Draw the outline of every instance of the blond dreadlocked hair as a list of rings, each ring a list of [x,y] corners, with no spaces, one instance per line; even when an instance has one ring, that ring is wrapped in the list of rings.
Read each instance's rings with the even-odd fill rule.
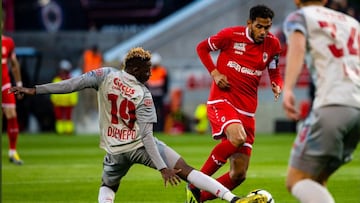
[[[150,74],[151,60],[150,62],[151,56],[151,52],[147,51],[140,47],[135,47],[130,50],[126,56],[125,59],[124,66],[125,64],[124,70],[130,74],[132,74],[136,79],[142,83],[145,83],[149,78]]]
[[[125,62],[133,58],[140,58],[145,61],[150,60],[151,56],[151,53],[150,52],[145,50],[141,47],[136,47],[134,48],[133,48],[129,51],[127,55],[126,54]]]

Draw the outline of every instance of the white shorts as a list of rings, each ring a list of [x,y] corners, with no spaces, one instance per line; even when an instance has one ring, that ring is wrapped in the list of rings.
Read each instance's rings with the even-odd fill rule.
[[[351,161],[351,156],[355,149],[360,139],[360,110],[352,107],[334,105],[332,106],[328,106],[313,110],[306,119],[295,140],[292,150],[289,164],[293,167],[308,173],[317,177],[322,172],[332,173],[345,163]]]
[[[139,148],[132,151],[120,154],[112,155],[108,153],[105,156],[103,162],[103,169],[102,180],[104,185],[110,186],[114,186],[119,184],[121,179],[125,176],[133,164],[141,164],[147,166],[151,168],[156,169],[156,168],[151,159],[148,153],[146,151],[144,146]],[[161,156],[168,168],[173,168],[181,156],[171,148],[161,141],[160,141],[155,138],[155,140]]]

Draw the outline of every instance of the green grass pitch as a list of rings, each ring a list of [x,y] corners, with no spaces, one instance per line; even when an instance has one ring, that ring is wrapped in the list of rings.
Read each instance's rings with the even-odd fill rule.
[[[21,166],[16,166],[9,163],[7,155],[8,143],[6,135],[2,135],[2,178],[1,193],[2,202],[7,203],[96,203],[102,168],[102,161],[104,153],[98,146],[99,136],[93,135],[61,136],[49,133],[36,135],[21,133],[18,142],[18,150],[25,164]],[[285,190],[284,183],[289,152],[294,136],[286,134],[280,135],[268,135],[258,134],[254,146],[253,153],[247,179],[242,185],[234,190],[234,194],[243,195],[254,189],[263,188],[272,193],[276,203],[294,203],[298,202]],[[165,188],[159,172],[140,165],[135,165],[123,180],[116,196],[116,202],[137,203],[143,202],[182,203],[185,199],[185,183],[175,187],[169,186]],[[337,203],[360,203],[360,150],[357,148],[352,162],[342,167],[330,180],[328,184],[329,189],[335,197]],[[211,139],[209,135],[203,135],[187,134],[179,136],[170,136],[162,134],[155,135],[180,153],[190,165],[199,168],[207,157],[210,150],[217,142]],[[229,166],[225,165],[215,176],[227,170]],[[224,201],[214,200],[209,202],[219,203]]]

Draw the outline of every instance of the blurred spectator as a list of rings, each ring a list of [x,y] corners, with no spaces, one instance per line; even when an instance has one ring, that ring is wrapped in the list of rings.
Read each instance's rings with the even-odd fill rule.
[[[330,8],[347,14],[353,17],[359,21],[360,19],[360,13],[358,12],[359,8],[359,3],[358,1],[357,6],[355,3],[351,3],[347,0],[329,0],[326,6]]]
[[[5,13],[7,17],[4,19],[4,23],[3,28],[5,31],[14,31],[15,27],[14,14],[14,0],[2,0],[2,8],[3,14],[5,17]]]
[[[58,134],[74,134],[74,124],[72,118],[73,107],[74,108],[78,102],[78,93],[76,92],[66,94],[52,94],[50,97],[52,103],[54,107],[55,121],[55,129]],[[59,64],[59,70],[57,75],[52,82],[59,82],[71,78],[70,74],[72,67],[71,63],[67,60],[61,60]]]
[[[209,127],[209,123],[207,115],[207,107],[205,103],[200,103],[196,108],[194,113],[195,127],[194,126],[195,131],[199,134],[203,134],[207,133]]]
[[[101,52],[98,47],[99,46],[95,44],[90,48],[85,50],[83,54],[81,64],[83,69],[83,73],[85,73],[101,67],[103,64],[103,57]]]
[[[149,79],[146,84],[146,85],[149,89],[153,97],[153,99],[155,106],[158,118],[158,122],[154,125],[154,131],[156,132],[160,132],[164,130],[164,118],[166,117],[165,113],[164,100],[168,92],[168,74],[166,69],[161,63],[162,58],[161,58],[160,54],[156,53],[153,53],[151,59],[152,67],[151,71],[151,75]]]
[[[103,63],[103,57],[102,53],[99,49],[98,45],[94,44],[90,48],[85,50],[81,59],[80,64],[82,68],[82,72],[85,73],[93,70],[102,67]],[[92,89],[84,89],[84,91],[81,91],[80,94],[81,102],[84,109],[86,109],[85,113],[95,118],[98,114],[98,107],[96,91]]]
[[[182,110],[182,104],[183,92],[180,88],[176,88],[171,91],[170,100],[170,108],[169,113],[166,117],[164,127],[164,132],[171,135],[178,135],[184,133],[187,129],[188,120],[186,116]]]

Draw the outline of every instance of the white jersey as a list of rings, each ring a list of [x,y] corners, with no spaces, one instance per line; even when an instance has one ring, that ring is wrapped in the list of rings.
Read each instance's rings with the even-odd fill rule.
[[[117,69],[107,67],[94,70],[75,78],[60,82],[62,85],[56,84],[36,85],[36,94],[57,93],[63,93],[77,91],[86,88],[95,88],[98,92],[99,116],[101,138],[100,139],[100,147],[110,154],[117,154],[130,151],[138,148],[144,146],[141,139],[142,135],[139,126],[140,123],[155,123],[157,119],[151,94],[148,89],[133,76],[125,72]]]
[[[321,107],[327,105],[345,105],[360,108],[360,26],[358,21],[351,17],[342,13],[332,10],[322,6],[306,6],[290,14],[284,22],[284,31],[287,36],[295,31],[299,31],[303,33],[307,40],[307,51],[306,60],[316,87],[316,95],[313,106],[315,108]]]

